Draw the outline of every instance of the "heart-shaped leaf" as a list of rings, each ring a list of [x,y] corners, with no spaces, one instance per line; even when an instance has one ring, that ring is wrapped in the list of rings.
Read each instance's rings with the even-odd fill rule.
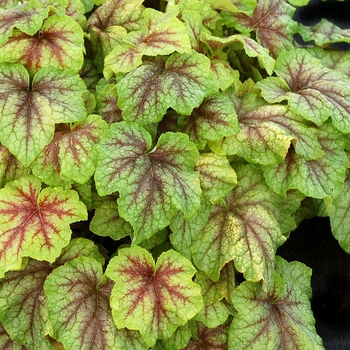
[[[199,106],[205,97],[215,92],[217,89],[210,66],[210,60],[205,56],[194,51],[189,54],[181,54],[175,53],[166,59],[157,59],[150,62],[146,62],[118,82],[119,105],[122,110],[123,119],[129,121],[133,121],[143,124],[147,124],[157,122],[161,120],[167,109],[171,107],[181,114],[189,115],[195,107]]]
[[[95,176],[96,187],[100,195],[110,194],[117,191],[121,194],[118,200],[118,208],[120,216],[130,222],[134,229],[134,244],[148,238],[161,229],[168,225],[177,210],[181,210],[189,218],[199,209],[201,192],[197,172],[193,171],[198,152],[194,144],[188,140],[187,134],[171,133],[162,134],[155,148],[151,150],[151,136],[145,129],[135,123],[120,122],[112,124],[111,129],[102,140],[100,144],[100,154]]]
[[[183,325],[203,307],[203,303],[199,286],[192,281],[192,277],[196,270],[189,261],[177,252],[170,250],[160,255],[156,263],[150,253],[142,248],[134,246],[130,248],[121,249],[116,257],[111,260],[105,274],[116,282],[112,291],[111,302],[114,320],[118,328],[124,327],[140,331],[143,338],[148,346],[153,346],[158,338],[169,338],[175,331],[178,326]]]
[[[6,184],[5,188],[0,190],[0,241],[1,245],[0,252],[0,274],[2,277],[7,270],[20,268],[24,257],[31,257],[40,260],[44,260],[52,262],[58,257],[63,247],[69,243],[71,232],[69,225],[73,222],[87,219],[87,214],[85,205],[79,201],[78,194],[72,190],[65,191],[59,188],[52,188],[48,187],[41,190],[41,182],[35,178],[31,176]]]
[[[293,35],[297,30],[298,23],[292,20],[295,8],[283,0],[257,0],[257,5],[252,15],[252,16],[242,13],[233,13],[225,16],[225,22],[230,26],[232,26],[243,33],[255,31],[257,38],[257,40],[261,45],[269,50],[271,56],[275,58],[282,52],[295,48],[293,42]]]
[[[54,264],[46,262],[42,262],[30,259],[27,265],[20,271],[9,271],[0,282],[0,319],[11,337],[22,344],[26,344],[29,348],[52,349],[46,336],[49,328],[46,300],[44,293],[43,286],[45,280],[55,267],[62,265],[66,262],[80,256],[88,256],[96,258],[103,263],[104,261],[93,242],[82,238],[72,240],[68,246],[63,249],[61,254]]]
[[[50,144],[46,146],[42,153],[30,164],[34,175],[44,182],[51,186],[62,186],[66,184],[70,185],[74,182],[82,184],[86,183],[94,173],[97,160],[97,144],[102,134],[107,129],[107,124],[98,115],[90,115],[82,122],[75,123],[72,125],[64,124],[56,125],[56,129],[54,137]]]
[[[311,309],[309,299],[311,295],[310,281],[311,275],[311,270],[299,262],[288,263],[280,258],[276,258],[276,270],[279,274],[275,273],[272,284],[268,291],[263,290],[260,283],[243,282],[233,293],[232,298],[238,313],[234,318],[229,328],[229,350],[236,350],[255,349],[260,350],[273,349],[300,350],[304,349],[317,350],[323,349],[321,338],[317,334],[314,326],[315,321]]]
[[[34,35],[41,27],[44,19],[48,17],[49,9],[42,8],[41,3],[35,0],[31,0],[23,4],[19,3],[17,7],[15,7],[10,10],[0,9],[0,45],[6,43],[15,28],[29,35]]]
[[[264,280],[269,281],[272,276],[276,248],[283,243],[285,239],[282,234],[276,215],[279,198],[265,183],[261,173],[248,166],[237,168],[238,185],[224,198],[222,203],[215,204],[210,213],[208,221],[202,230],[198,232],[191,245],[192,257],[195,265],[204,272],[214,281],[219,281],[220,271],[228,261],[233,260],[238,271],[243,272],[246,279],[254,281]]]
[[[311,55],[308,52],[301,49],[297,49],[290,52],[282,53],[276,61],[275,70],[279,77],[270,77],[257,83],[257,87],[261,88],[263,97],[269,102],[273,103],[287,100],[291,108],[296,114],[300,114],[306,119],[320,125],[326,121],[329,116],[337,129],[343,132],[350,132],[350,88],[349,79],[344,75],[335,71],[325,67]]]
[[[84,55],[84,37],[82,29],[78,23],[72,17],[53,14],[44,20],[43,24],[40,29],[33,35],[29,35],[18,30],[14,30],[12,35],[6,43],[0,46],[0,61],[5,62],[18,63],[22,64],[33,74],[41,68],[50,66],[65,69],[71,69],[78,72],[82,66]]]
[[[0,116],[0,141],[5,146],[20,160],[23,165],[29,165],[52,139],[54,134],[55,123],[67,123],[82,120],[86,117],[86,111],[82,94],[87,91],[85,84],[78,75],[68,70],[63,71],[52,67],[40,69],[31,80],[27,70],[22,65],[2,64],[0,68],[0,108],[2,112]]]
[[[191,49],[190,41],[186,27],[179,19],[170,13],[163,13],[147,7],[142,13],[140,21],[141,29],[137,31],[133,31],[123,36],[124,45],[122,44],[115,47],[105,59],[105,68],[104,73],[107,78],[111,77],[111,72],[118,73],[122,72],[126,73],[131,71],[138,67],[142,62],[142,57],[145,55],[151,56],[164,55],[168,55],[176,51],[180,53],[188,53]]]
[[[47,297],[48,311],[53,330],[52,335],[65,346],[65,349],[81,349],[85,347],[89,347],[97,350],[114,349],[120,350],[124,349],[116,328],[112,318],[112,313],[109,304],[110,294],[114,283],[103,275],[101,264],[91,257],[86,257],[82,256],[69,261],[62,266],[55,269],[47,278],[44,284],[44,290]]]
[[[267,183],[279,194],[284,195],[290,189],[297,189],[306,195],[315,198],[324,198],[329,196],[335,198],[343,188],[345,176],[346,165],[348,160],[344,150],[344,135],[334,128],[332,124],[327,123],[318,129],[318,140],[324,152],[324,156],[314,160],[309,160],[302,156],[296,153],[293,146],[291,146],[285,159],[282,163],[276,165],[266,166],[263,167],[264,175]]]

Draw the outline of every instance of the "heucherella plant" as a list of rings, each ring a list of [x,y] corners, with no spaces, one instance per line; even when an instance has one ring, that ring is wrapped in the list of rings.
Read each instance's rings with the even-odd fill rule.
[[[0,348],[31,350],[67,349],[119,350],[128,349],[217,349],[228,350],[323,349],[323,343],[316,330],[311,304],[311,269],[299,262],[287,262],[275,253],[306,215],[329,215],[333,233],[342,248],[350,254],[349,226],[350,222],[349,134],[350,130],[350,53],[332,48],[332,43],[350,42],[350,32],[324,20],[310,28],[292,20],[297,7],[306,5],[308,0],[130,0],[0,0]],[[302,46],[294,40],[296,34],[313,45]]]

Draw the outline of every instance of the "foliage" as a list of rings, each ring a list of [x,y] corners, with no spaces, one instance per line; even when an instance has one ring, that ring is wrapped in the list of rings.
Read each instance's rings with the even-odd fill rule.
[[[336,238],[343,249],[350,253],[348,229],[350,220],[348,159],[350,123],[350,86],[349,53],[330,48],[333,43],[350,42],[350,32],[324,20],[311,28],[292,20],[297,6],[305,5],[307,1],[267,0],[232,1],[228,0],[162,0],[158,1],[126,0],[0,0],[0,349],[48,350],[59,344],[66,349],[188,349],[323,349],[322,341],[316,332],[311,306],[310,268],[298,262],[288,263],[275,253],[306,215],[328,215]],[[295,33],[315,45],[300,47],[294,40]]]

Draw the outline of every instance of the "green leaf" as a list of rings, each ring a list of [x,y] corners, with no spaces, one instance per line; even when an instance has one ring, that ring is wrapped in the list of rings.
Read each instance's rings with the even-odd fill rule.
[[[223,10],[231,12],[240,12],[240,10],[229,0],[204,0],[208,3],[215,9]]]
[[[170,338],[157,341],[157,342],[153,348],[153,350],[176,350],[185,349],[186,345],[188,344],[189,340],[191,337],[191,332],[188,326],[188,324],[186,324],[183,326],[178,327],[174,333]]]
[[[231,304],[231,295],[236,286],[235,277],[236,270],[235,270],[233,262],[230,262],[225,265],[221,271],[219,280],[216,282],[212,281],[206,274],[197,270],[195,282],[200,285],[205,307],[213,303],[216,303],[220,301],[224,298]]]
[[[306,48],[307,50],[312,56],[316,57],[321,60],[322,65],[328,67],[328,68],[342,73],[350,77],[350,67],[348,63],[350,58],[350,51],[327,50],[317,47]]]
[[[220,301],[205,306],[196,316],[195,319],[198,321],[202,322],[205,326],[210,328],[214,328],[223,324],[231,313],[230,309],[224,302]]]
[[[66,123],[85,119],[86,112],[82,95],[86,90],[85,85],[78,75],[68,70],[62,71],[52,67],[40,69],[31,80],[28,72],[22,65],[2,64],[0,68],[0,108],[2,112],[0,116],[0,141],[5,146],[20,160],[23,165],[29,165],[53,138],[55,123]]]
[[[316,25],[312,26],[305,26],[299,23],[299,33],[305,42],[314,41],[317,46],[321,47],[325,47],[330,44],[335,43],[343,42],[350,43],[350,29],[342,29],[337,26],[323,17]]]
[[[98,235],[103,236],[109,236],[115,240],[118,240],[126,236],[133,236],[133,231],[132,227],[129,223],[119,216],[117,200],[117,196],[113,195],[102,197],[96,195],[94,197],[94,201],[93,205],[95,209],[94,215],[90,223],[89,227],[91,231]]]
[[[118,96],[116,84],[109,84],[104,81],[104,79],[101,79],[100,83],[96,86],[97,96],[96,98],[97,102],[96,110],[98,114],[102,116],[103,120],[110,124],[114,122],[119,122],[123,120],[122,116],[122,112],[118,104]]]
[[[137,30],[140,28],[140,20],[143,9],[142,5],[143,0],[106,0],[103,5],[98,7],[91,15],[87,23],[87,31],[90,36],[93,51],[94,63],[96,64],[100,71],[102,71],[104,67],[104,58],[118,45],[122,43],[122,38],[127,32]]]
[[[350,253],[350,240],[349,233],[348,229],[350,220],[350,209],[349,205],[350,199],[350,182],[349,175],[348,173],[344,183],[344,187],[337,197],[333,200],[329,213],[330,221],[333,235],[338,241],[341,247],[348,253]]]
[[[102,134],[107,129],[107,125],[98,115],[90,115],[84,121],[72,124],[73,125],[63,124],[57,125],[54,137],[50,144],[46,146],[42,153],[30,164],[34,175],[44,182],[51,186],[59,186],[63,183],[71,184],[75,182],[82,184],[86,183],[90,179],[94,173],[98,154],[96,147]]]
[[[277,58],[275,69],[278,77],[270,77],[256,84],[262,91],[262,95],[268,102],[273,103],[287,100],[291,108],[296,114],[300,114],[306,119],[320,125],[326,121],[330,116],[336,128],[343,132],[350,132],[350,88],[349,79],[342,74],[325,67],[304,49],[297,49],[292,51],[283,53]]]
[[[78,72],[82,66],[84,57],[84,38],[82,29],[78,23],[72,18],[68,16],[61,16],[54,14],[46,19],[38,32],[33,35],[26,34],[18,30],[14,30],[13,34],[7,42],[0,46],[0,62],[10,62],[23,64],[33,74],[41,68],[49,66],[65,69],[70,69]]]
[[[22,271],[8,272],[0,282],[0,319],[12,339],[22,344],[25,344],[29,349],[38,348],[45,350],[49,350],[53,348],[45,337],[49,328],[48,316],[46,306],[46,298],[43,292],[43,284],[48,274],[52,271],[52,267],[49,263],[36,261],[31,259]]]
[[[213,206],[208,221],[204,227],[193,241],[191,248],[194,264],[214,281],[219,281],[220,271],[227,262],[233,260],[238,271],[243,272],[246,279],[253,281],[265,280],[265,282],[270,281],[274,262],[276,248],[283,243],[285,239],[282,234],[276,216],[279,200],[278,196],[266,185],[261,174],[249,166],[244,166],[237,169],[238,184],[221,202]]]
[[[145,55],[151,56],[164,55],[168,55],[174,52],[185,53],[189,53],[191,49],[191,45],[186,27],[181,21],[172,14],[159,12],[151,8],[147,8],[142,13],[140,21],[141,30],[133,31],[123,36],[123,40],[125,44],[118,45],[108,54],[105,60],[105,64],[104,75],[108,78],[112,75],[111,72],[118,73],[126,73],[133,70],[142,64],[142,57]]]
[[[215,203],[226,196],[237,184],[237,177],[235,172],[230,165],[226,157],[222,156],[212,153],[202,153],[198,159],[196,165],[195,170],[200,172],[199,176],[202,190],[204,196],[208,197],[211,203]]]
[[[203,303],[199,286],[192,281],[195,269],[190,262],[180,254],[171,250],[162,254],[155,263],[149,252],[137,246],[130,248],[121,249],[116,257],[111,260],[106,271],[107,276],[117,282],[112,290],[111,304],[114,320],[118,328],[126,327],[130,329],[139,330],[147,345],[152,347],[158,338],[168,339],[175,331],[177,327],[183,325],[203,307]]]
[[[44,19],[48,17],[48,9],[41,8],[40,1],[32,0],[28,2],[17,6],[10,10],[2,9],[0,11],[0,45],[5,44],[8,40],[12,33],[15,28],[26,34],[30,35],[34,35],[41,27]]]
[[[217,87],[210,69],[210,60],[205,56],[194,51],[189,54],[181,54],[175,53],[166,59],[161,58],[145,63],[127,75],[117,83],[119,98],[119,106],[122,110],[123,119],[129,121],[135,121],[141,124],[146,124],[160,121],[169,107],[175,109],[178,113],[187,115],[191,114],[193,108],[197,107],[202,103],[203,99],[216,91]]]
[[[237,135],[226,137],[219,141],[215,142],[209,142],[210,149],[219,154],[230,155],[237,154],[252,163],[257,163],[265,165],[279,163],[283,161],[292,142],[295,146],[297,152],[309,159],[316,159],[322,156],[323,152],[317,140],[317,131],[312,125],[299,115],[293,113],[287,106],[279,105],[269,105],[256,98],[252,90],[240,97],[235,95],[231,95],[237,111],[240,131]]]
[[[47,302],[50,321],[52,325],[52,335],[63,344],[66,349],[81,349],[91,347],[97,350],[114,349],[124,349],[122,344],[118,336],[118,332],[113,321],[112,314],[109,304],[110,294],[113,286],[113,282],[105,277],[102,272],[102,265],[91,257],[78,257],[55,269],[47,278],[44,284],[44,290],[47,297]]]
[[[238,312],[231,323],[229,331],[229,350],[252,349],[260,350],[272,349],[301,350],[308,349],[312,350],[323,349],[321,338],[317,334],[314,326],[315,321],[311,309],[309,299],[311,295],[310,281],[311,275],[311,270],[299,262],[288,263],[279,257],[276,261],[276,270],[278,274],[275,273],[272,284],[268,291],[263,290],[260,283],[243,282],[233,293],[232,299]]]
[[[11,154],[7,148],[0,143],[0,188],[3,188],[7,183],[21,178],[30,174],[31,172],[29,168],[22,165],[13,154]]]
[[[220,140],[226,136],[231,136],[238,133],[239,131],[237,116],[232,102],[227,94],[219,92],[206,98],[199,107],[195,108],[189,116],[183,116],[179,119],[179,123],[183,132],[189,135],[191,141],[194,142],[199,150],[204,150],[207,140]]]
[[[291,147],[283,163],[277,165],[265,166],[263,168],[265,178],[268,185],[278,193],[284,196],[288,189],[297,189],[306,195],[315,198],[324,198],[329,196],[335,198],[343,188],[347,161],[347,157],[344,151],[344,136],[329,123],[326,123],[318,130],[319,134],[318,140],[324,152],[324,156],[315,160],[308,160],[295,152],[293,147]]]
[[[10,337],[2,325],[0,325],[0,348],[6,350],[28,350],[28,348],[11,339]]]
[[[30,259],[28,263],[22,270],[13,272],[14,271],[7,272],[5,276],[0,282],[0,318],[12,338],[23,344],[25,344],[31,349],[37,348],[44,349],[52,349],[47,339],[44,338],[50,327],[48,320],[46,301],[46,296],[44,295],[43,286],[46,277],[51,273],[55,266],[59,266],[79,256],[89,256],[94,257],[103,263],[105,261],[92,241],[80,238],[71,240],[69,245],[62,250],[62,253],[53,265],[47,262],[41,262]]]
[[[271,57],[276,58],[282,52],[290,50],[294,48],[293,34],[297,31],[298,24],[292,20],[296,8],[292,6],[283,0],[258,0],[254,12],[252,16],[242,13],[225,15],[224,18],[227,25],[234,27],[242,33],[248,33],[252,31],[256,32],[257,42],[269,50]]]
[[[204,345],[205,349],[228,349],[228,327],[225,323],[215,328],[208,328],[202,323],[198,321],[191,324],[191,329],[193,336],[189,343],[183,350],[194,350],[201,349]]]
[[[130,222],[134,229],[134,243],[136,244],[150,237],[159,230],[167,226],[177,210],[181,210],[188,219],[199,209],[201,192],[197,172],[193,171],[198,152],[194,144],[189,141],[186,135],[178,133],[167,133],[161,135],[156,146],[151,150],[151,136],[145,129],[135,123],[120,122],[111,125],[111,129],[102,140],[100,146],[100,155],[95,175],[96,189],[101,196],[117,191],[121,194],[118,203],[120,216]]]
[[[192,255],[191,248],[194,241],[206,224],[207,223],[212,206],[208,201],[202,200],[201,206],[195,214],[189,219],[185,219],[184,214],[178,211],[175,215],[171,221],[170,226],[173,233],[170,236],[170,240],[174,248],[184,256],[189,259],[192,259]]]
[[[87,215],[86,208],[83,203],[79,201],[78,195],[75,191],[69,190],[65,191],[59,188],[52,188],[48,187],[41,190],[41,185],[40,181],[33,177],[26,177],[7,184],[0,192],[0,240],[1,244],[0,255],[0,274],[2,277],[7,270],[20,268],[22,263],[23,258],[28,256],[39,260],[54,261],[60,253],[63,247],[69,243],[71,231],[69,225],[73,222],[86,219]]]
[[[275,60],[271,57],[267,49],[262,46],[257,42],[251,38],[247,36],[238,34],[226,37],[217,37],[206,34],[208,35],[203,35],[203,39],[207,44],[216,49],[221,49],[226,46],[230,45],[236,48],[238,46],[233,46],[233,44],[239,44],[239,48],[241,46],[249,57],[257,57],[260,64],[263,68],[265,68],[268,74],[271,75],[275,64]]]

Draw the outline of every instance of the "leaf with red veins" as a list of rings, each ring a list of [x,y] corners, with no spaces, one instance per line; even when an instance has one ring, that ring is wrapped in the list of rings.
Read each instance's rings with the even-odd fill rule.
[[[251,31],[255,31],[257,36],[257,40],[261,45],[269,50],[271,56],[275,58],[282,52],[295,48],[294,43],[293,34],[297,31],[298,23],[292,20],[295,10],[295,8],[283,0],[257,0],[258,3],[251,17],[243,13],[235,14],[230,14],[228,20],[228,25],[234,27],[241,32],[246,33]],[[224,18],[227,19],[228,15]]]
[[[5,146],[16,156],[23,165],[29,165],[52,139],[54,134],[55,123],[67,123],[85,119],[86,111],[82,94],[87,91],[84,83],[77,74],[68,70],[64,71],[52,67],[40,69],[31,80],[28,72],[22,65],[8,64],[2,64],[0,68],[0,141]]]
[[[45,188],[41,190],[41,182],[35,178],[31,176],[7,184],[4,188],[0,190],[0,241],[1,245],[0,252],[0,276],[3,276],[6,271],[14,269],[20,268],[24,257],[31,257],[39,260],[54,261],[60,253],[63,247],[67,245],[70,239],[71,231],[69,225],[73,222],[87,219],[87,214],[85,205],[79,201],[78,195],[75,191],[69,190],[65,191],[59,188]]]
[[[55,269],[47,278],[44,284],[44,290],[47,297],[47,302],[49,317],[52,327],[52,336],[64,345],[65,349],[91,349],[102,350],[109,349],[124,350],[123,346],[112,318],[112,312],[109,304],[111,291],[114,283],[103,274],[101,264],[93,258],[82,256],[69,261],[65,264]]]
[[[92,48],[94,53],[94,62],[102,72],[104,65],[104,59],[112,50],[114,48],[122,42],[122,39],[125,34],[130,31],[138,30],[140,27],[139,21],[144,8],[142,5],[143,0],[107,0],[92,13],[87,23],[87,31],[90,35]]]
[[[10,10],[18,6],[18,0],[0,0],[0,9],[9,10]]]
[[[19,179],[24,176],[31,174],[30,168],[23,166],[17,159],[14,155],[10,153],[8,149],[0,143],[0,188],[4,187],[6,183]]]
[[[47,7],[46,9],[42,8],[40,2],[30,1],[30,2],[19,5],[10,10],[6,10],[0,9],[0,45],[5,44],[8,40],[12,33],[15,28],[29,35],[33,35],[41,28],[43,21],[48,15],[49,10]]]
[[[151,150],[151,136],[140,124],[124,122],[113,123],[110,129],[100,143],[100,152],[95,177],[96,187],[100,197],[118,191],[120,195],[118,199],[118,208],[120,216],[131,223],[134,229],[134,243],[137,244],[144,240],[149,238],[158,231],[169,225],[171,219],[179,209],[184,213],[186,218],[192,217],[199,208],[201,191],[198,175],[194,170],[195,162],[198,156],[198,151],[193,143],[189,141],[188,136],[180,133],[167,133],[161,135],[156,146]]]
[[[282,53],[276,61],[275,71],[278,77],[269,77],[257,83],[257,87],[261,89],[263,98],[270,103],[274,103],[287,100],[290,107],[294,113],[302,115],[305,119],[309,120],[318,125],[323,124],[330,116],[335,127],[346,134],[350,131],[350,94],[349,79],[343,74],[322,65],[321,62],[305,50],[301,49],[295,49],[293,51]]]
[[[146,62],[132,72],[128,74],[117,83],[117,87],[119,96],[119,106],[122,110],[123,119],[129,121],[134,121],[142,125],[152,123],[159,122],[170,107],[174,109],[180,114],[189,115],[193,109],[201,104],[204,98],[217,91],[217,86],[210,68],[210,60],[205,56],[194,51],[189,54],[181,54],[175,53],[166,59],[161,58],[151,62]]]
[[[163,13],[150,8],[143,10],[141,21],[141,29],[127,34],[123,37],[123,43],[114,48],[108,55],[105,60],[105,68],[104,73],[106,78],[110,78],[112,74],[121,72],[125,73],[130,72],[142,64],[142,57],[145,55],[151,56],[168,55],[174,52],[187,53],[191,52],[191,45],[187,29],[184,23],[180,21],[177,17],[168,13]]]
[[[46,297],[43,290],[43,285],[46,278],[52,271],[55,267],[63,265],[66,262],[80,256],[88,256],[93,257],[104,264],[104,259],[99,252],[97,247],[92,241],[81,238],[77,239],[73,239],[67,247],[63,248],[62,253],[56,261],[52,264],[31,259],[25,267],[19,271],[10,271],[6,273],[4,278],[0,282],[0,320],[12,338],[21,343],[26,345],[31,349],[38,348],[47,350],[52,349],[48,341],[44,339],[47,333],[49,325],[47,311]]]
[[[83,122],[75,123],[70,126],[66,124],[57,125],[55,135],[53,140],[34,161],[31,166],[34,175],[47,184],[51,186],[59,186],[66,184],[70,185],[74,182],[82,184],[86,183],[94,173],[97,160],[97,145],[101,136],[107,128],[107,124],[98,115],[89,115]]]
[[[11,339],[11,338],[2,325],[0,325],[0,349],[3,350],[29,350],[28,348],[23,345],[19,344],[18,342]]]
[[[191,262],[175,251],[170,250],[162,254],[155,263],[150,253],[144,249],[137,246],[121,249],[116,257],[111,260],[105,274],[116,282],[112,291],[111,302],[114,320],[118,328],[126,327],[130,329],[139,330],[144,340],[149,347],[156,343],[157,338],[169,338],[179,326],[183,325],[198,313],[203,306],[203,302],[199,286],[192,281],[195,270]]]
[[[273,277],[272,283],[267,290],[263,290],[260,283],[244,282],[235,289],[232,296],[234,305],[238,312],[231,324],[228,332],[229,344],[229,350],[265,349],[304,350],[302,349],[323,350],[322,340],[316,332],[314,319],[310,305],[311,289],[310,284],[311,270],[303,264],[296,262],[288,263],[280,257],[276,257],[276,271]]]
[[[226,136],[231,136],[237,134],[239,131],[237,115],[231,100],[226,93],[217,93],[206,98],[199,107],[195,108],[189,116],[183,116],[179,118],[179,123],[181,127],[181,131],[189,135],[191,141],[194,142],[199,150],[203,150],[206,146],[207,140],[219,141]]]
[[[237,169],[238,184],[221,202],[213,206],[206,224],[193,239],[191,247],[193,261],[196,267],[207,274],[214,281],[218,281],[220,277],[220,271],[227,262],[233,260],[238,271],[243,272],[246,279],[254,281],[270,281],[273,269],[276,250],[285,240],[280,228],[276,213],[281,214],[284,209],[280,206],[281,199],[265,182],[261,173],[250,166],[242,166]]]
[[[29,35],[18,30],[14,30],[13,34],[7,42],[0,46],[0,61],[4,62],[19,63],[25,65],[28,70],[33,74],[41,68],[49,66],[57,68],[70,69],[78,72],[82,67],[84,56],[84,37],[82,29],[78,23],[72,18],[68,16],[52,15],[44,20],[42,27],[33,35]]]
[[[45,337],[47,327],[49,326],[48,317],[46,306],[46,298],[43,291],[43,285],[46,278],[53,269],[52,265],[47,262],[42,262],[31,259],[22,271],[9,271],[0,282],[0,319],[12,339],[22,344],[26,344],[30,348],[39,348],[44,350],[48,350],[52,349],[49,342]]]
[[[203,323],[197,321],[196,323],[191,323],[192,339],[189,343],[183,350],[219,350],[228,350],[228,327],[225,323],[215,328],[210,328],[206,327]]]
[[[327,197],[336,198],[343,188],[346,175],[346,165],[348,161],[347,155],[344,151],[344,135],[337,130],[329,123],[325,123],[322,127],[318,129],[318,140],[324,152],[323,156],[314,160],[309,160],[295,152],[294,147],[291,146],[284,161],[280,164],[265,166],[263,168],[265,178],[268,185],[277,193],[284,196],[289,189],[296,189],[309,197],[322,199]]]
[[[109,124],[111,124],[115,122],[119,122],[123,120],[122,115],[122,111],[118,105],[118,97],[117,88],[115,84],[106,84],[105,86],[101,85],[97,85],[96,89],[97,93],[96,100],[96,106],[97,114],[101,115],[103,119]]]

